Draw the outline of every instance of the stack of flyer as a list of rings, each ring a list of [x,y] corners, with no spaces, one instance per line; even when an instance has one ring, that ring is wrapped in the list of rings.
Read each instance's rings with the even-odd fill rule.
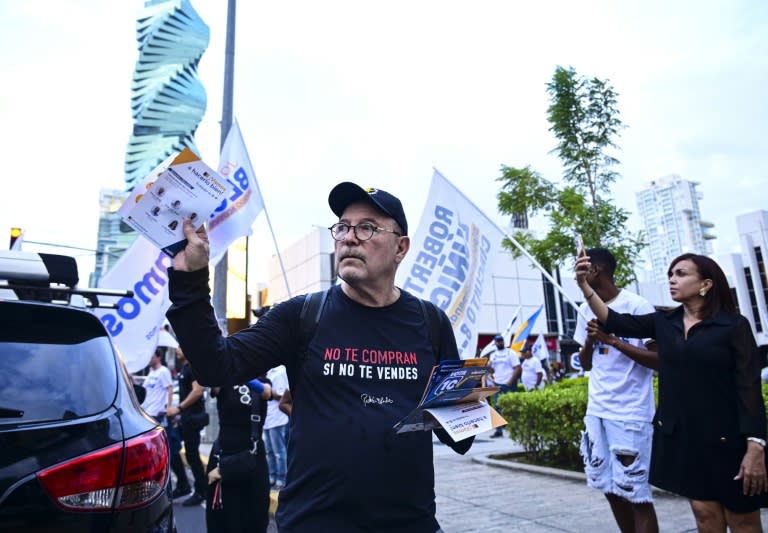
[[[223,202],[230,189],[230,185],[186,147],[181,153],[175,154],[160,164],[136,187],[118,212],[126,223],[160,248],[163,252],[172,257],[184,248],[187,242],[183,233],[183,220],[188,217],[197,229],[206,221]]]
[[[416,408],[407,416],[394,426],[395,433],[429,430],[439,427],[443,428],[456,442],[501,426],[507,423],[485,400],[499,391],[499,387],[483,387],[483,378],[491,370],[485,358],[442,361],[433,368],[422,398]]]

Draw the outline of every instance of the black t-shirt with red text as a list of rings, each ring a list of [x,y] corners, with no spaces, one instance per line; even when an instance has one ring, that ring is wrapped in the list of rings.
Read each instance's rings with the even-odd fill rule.
[[[429,326],[417,298],[404,291],[394,304],[380,308],[365,307],[348,298],[338,285],[330,290],[306,358],[296,370],[296,354],[301,346],[300,312],[305,296],[299,296],[275,306],[252,327],[221,339],[207,293],[207,278],[199,274],[169,271],[171,299],[174,303],[167,315],[201,384],[222,386],[246,381],[280,364],[286,364],[297,382],[291,384],[293,404],[288,452],[288,472],[286,486],[280,492],[276,519],[281,533],[326,531],[343,532],[380,531],[424,533],[436,532],[432,432],[393,433],[392,427],[414,409],[421,398],[433,365],[439,360],[433,352]],[[458,359],[456,340],[448,318],[441,312],[440,359]],[[471,443],[470,439],[452,447],[463,453]],[[439,433],[440,440],[451,438]]]

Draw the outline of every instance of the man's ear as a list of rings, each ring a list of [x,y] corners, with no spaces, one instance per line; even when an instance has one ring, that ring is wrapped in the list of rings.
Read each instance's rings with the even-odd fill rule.
[[[403,236],[398,239],[397,252],[395,258],[396,264],[399,264],[404,258],[410,248],[410,236]]]

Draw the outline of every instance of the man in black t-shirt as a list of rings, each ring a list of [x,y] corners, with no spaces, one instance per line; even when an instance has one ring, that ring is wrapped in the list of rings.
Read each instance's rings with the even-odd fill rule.
[[[179,405],[168,409],[168,418],[181,414],[181,436],[184,443],[184,453],[194,478],[194,493],[181,505],[188,506],[199,505],[205,501],[207,482],[199,451],[200,441],[200,431],[208,423],[204,403],[204,388],[198,383],[193,375],[191,367],[180,346],[176,350],[176,365],[181,367],[177,374],[179,385]]]
[[[175,256],[169,274],[170,308],[167,315],[201,383],[215,387],[245,382],[283,363],[291,376],[292,408],[286,485],[280,492],[276,518],[280,533],[331,531],[338,533],[369,531],[407,533],[435,533],[441,529],[435,517],[434,473],[431,431],[394,434],[392,427],[417,406],[433,366],[441,359],[458,359],[458,349],[451,324],[444,312],[436,310],[440,326],[435,340],[419,299],[394,284],[396,270],[411,246],[407,223],[401,202],[390,193],[345,182],[335,186],[328,197],[329,205],[339,220],[330,228],[335,244],[336,271],[342,283],[329,289],[312,338],[304,339],[300,316],[305,294],[276,305],[253,326],[223,338],[210,303],[208,276],[209,246],[205,228],[196,231],[189,218],[184,221],[185,248]],[[459,453],[465,453],[472,445],[472,437],[455,443],[444,430],[435,430],[436,437]]]

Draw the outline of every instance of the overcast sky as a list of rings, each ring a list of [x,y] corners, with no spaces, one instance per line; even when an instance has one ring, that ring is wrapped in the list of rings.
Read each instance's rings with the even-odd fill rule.
[[[343,179],[387,190],[402,198],[411,227],[417,227],[434,166],[502,226],[507,222],[495,211],[500,165],[531,166],[551,180],[559,180],[563,168],[550,153],[557,143],[548,129],[546,85],[557,65],[574,67],[580,74],[608,79],[619,94],[618,105],[627,128],[618,139],[621,180],[614,186],[616,204],[636,213],[635,192],[652,179],[673,173],[700,183],[702,217],[714,223],[716,255],[739,250],[735,215],[767,207],[768,141],[768,4],[763,0],[548,1],[544,2],[393,0],[386,2],[297,0],[290,2],[242,1],[238,4],[234,109],[246,142],[278,244],[287,247],[317,224],[327,226],[335,220],[326,203],[331,187]],[[40,0],[0,2],[0,131],[4,192],[0,196],[0,232],[17,225],[25,228],[27,240],[96,248],[99,189],[124,187],[124,154],[131,130],[130,85],[137,55],[135,24],[143,1]],[[200,74],[208,95],[208,108],[196,136],[202,158],[214,168],[218,163],[227,1],[191,0],[211,30],[211,42],[200,63]],[[257,263],[275,252],[263,214],[253,228]],[[84,252],[80,262],[93,268],[93,255]],[[27,244],[25,250],[66,252]],[[632,229],[641,229],[635,215]]]

